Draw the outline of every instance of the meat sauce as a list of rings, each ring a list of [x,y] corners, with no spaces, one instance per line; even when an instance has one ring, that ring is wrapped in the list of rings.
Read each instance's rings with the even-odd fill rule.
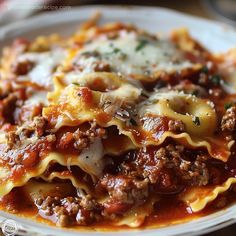
[[[147,217],[141,228],[157,226],[191,219],[210,214],[233,203],[236,195],[233,186],[229,192],[220,195],[217,200],[209,204],[203,211],[196,213],[191,212],[190,208],[178,199],[178,193],[183,191],[185,187],[178,187],[177,190],[171,191],[177,188],[170,182],[168,188],[159,188],[158,193],[162,196],[158,202],[157,202],[151,215]],[[8,194],[1,198],[0,206],[4,209],[7,205],[10,211],[12,209],[27,217],[33,217],[37,216],[37,208],[25,191],[23,186],[14,189]],[[210,160],[206,161],[209,172],[209,185],[215,185],[221,184],[230,177],[236,177],[236,160],[234,156],[235,152],[235,146],[232,151],[232,155],[226,163],[212,158]],[[127,154],[114,158],[114,166],[109,166],[104,170],[104,174],[109,173],[116,173],[122,176],[119,168],[121,162],[123,161],[127,162],[127,160],[132,162],[136,157],[135,151],[132,151]],[[64,143],[54,143],[52,148],[60,149],[65,154],[75,154],[79,152],[71,144],[65,147],[65,143],[70,143],[70,134],[67,141],[66,139]],[[30,163],[26,160],[25,165],[29,168],[33,166],[37,163],[36,159],[32,155],[36,157],[39,152],[37,149],[43,149],[41,144],[30,150]],[[140,155],[147,155],[151,166],[156,164],[152,161],[156,148],[157,147],[150,147]],[[126,206],[119,206],[120,202],[116,202],[111,206],[109,206],[108,213],[114,210],[124,212],[130,208]],[[62,135],[66,133],[73,133],[76,129],[72,127],[67,127],[58,131],[57,136],[57,140],[61,140]],[[187,150],[187,156],[185,157],[192,159],[196,153],[197,154],[205,153],[205,150],[197,150],[194,152],[191,150]],[[99,228],[109,229],[108,222],[104,219],[103,221],[92,224]],[[21,169],[13,171],[12,175],[15,180],[22,174]],[[172,140],[167,139],[165,143],[157,148],[159,149],[172,143],[175,145]],[[116,142],[116,148],[122,149],[122,142]],[[85,124],[81,129],[84,130],[88,129],[89,125]],[[89,180],[87,183],[94,189],[93,183]],[[50,171],[56,171],[58,168],[54,166]],[[163,127],[167,129],[166,125],[167,121],[165,121]],[[43,146],[48,147],[51,145],[44,143]],[[19,200],[20,198],[28,199],[23,201]],[[120,229],[126,229],[123,225]],[[115,134],[116,130],[110,131]],[[165,175],[162,171],[162,174],[165,179]],[[51,149],[46,148],[46,152]],[[82,176],[83,172],[78,175]],[[140,165],[148,165],[145,163]],[[164,182],[168,182],[167,178]],[[45,221],[45,218],[40,220]],[[172,173],[168,171],[168,174]],[[41,211],[41,216],[43,216]]]
[[[212,214],[220,210],[223,210],[235,203],[236,196],[235,185],[227,192],[222,194],[215,200],[206,206],[202,211],[195,213],[192,212],[190,208],[181,201],[177,200],[175,195],[170,196],[166,196],[159,201],[159,202],[155,204],[153,212],[148,216],[146,217],[144,223],[138,228],[142,229],[146,229],[156,227],[162,227],[168,225],[172,225],[185,222],[199,218],[205,216]],[[47,217],[40,212],[25,191],[23,187],[18,187],[13,190],[7,195],[1,198],[0,203],[0,209],[9,211],[11,213],[18,214],[23,217],[35,220],[38,222],[45,223],[53,226],[56,219],[54,218]],[[81,226],[74,226],[74,228],[85,230],[91,230],[94,226],[99,230],[107,231],[116,230],[130,230],[129,226],[111,226],[109,220],[104,220],[100,222],[92,223],[88,226],[85,227]]]
[[[109,215],[116,214],[120,216],[126,213],[134,206],[140,206],[151,199],[154,195],[158,195],[159,200],[155,203],[151,214],[147,216],[140,228],[146,228],[173,224],[208,215],[235,203],[236,195],[236,185],[231,186],[230,190],[219,195],[217,199],[207,205],[202,211],[195,213],[179,198],[179,194],[188,189],[191,184],[199,186],[215,186],[221,184],[231,177],[236,177],[236,160],[235,155],[236,149],[233,145],[232,153],[227,162],[222,161],[209,157],[205,149],[182,149],[180,144],[168,138],[165,142],[157,147],[151,146],[130,151],[116,156],[107,155],[103,157],[107,162],[102,174],[96,183],[84,172],[80,168],[69,165],[65,167],[51,162],[44,174],[47,178],[53,172],[59,171],[64,178],[72,175],[93,190],[93,194],[99,196],[108,195],[111,199],[100,205],[91,201],[91,209],[78,209],[78,215],[89,218],[90,213],[102,213]],[[51,142],[44,140],[17,153],[21,163],[12,168],[11,179],[16,180],[26,172],[31,170],[51,151],[58,151],[66,157],[68,153],[77,156],[81,151],[89,146],[94,140],[89,136],[101,138],[104,146],[109,146],[118,152],[124,149],[127,143],[123,136],[118,136],[119,132],[116,128],[112,127],[105,129],[86,124],[82,125],[78,130],[78,123],[70,123],[76,127],[63,127],[56,132],[55,139]],[[216,72],[216,68],[212,67],[201,71],[194,71],[188,70],[172,75],[163,74],[160,78],[161,83],[156,81],[148,82],[141,82],[143,87],[148,91],[169,86],[174,88],[185,79],[187,84],[202,85],[208,92],[206,97],[214,102],[219,120],[223,116],[228,106],[235,106],[236,95],[226,95],[221,86],[221,80]],[[55,214],[47,215],[44,210],[38,208],[38,203],[31,198],[25,187],[15,187],[11,192],[0,199],[0,208],[7,211],[54,225],[56,218]],[[137,144],[141,146],[150,140],[158,141],[164,132],[170,130],[169,124],[172,120],[166,117],[150,117],[146,116],[137,121],[133,120],[124,130],[130,133]],[[78,90],[78,96],[86,106],[95,110],[95,118],[98,124],[105,124],[111,120],[111,115],[95,108],[92,90],[106,92],[106,85],[99,80],[95,81],[89,88],[83,87]],[[228,131],[223,132],[218,128],[214,135],[218,142],[210,141],[214,155],[223,156],[227,139],[229,135]],[[10,109],[4,110],[4,97],[0,104],[0,115],[4,120],[2,130],[9,131],[14,130],[15,121],[13,116],[7,121],[7,116],[14,110],[17,98],[10,103]],[[193,49],[199,53],[186,52],[185,57],[194,63],[196,62],[205,64],[213,59],[201,46],[196,43]],[[97,221],[90,220],[84,223],[102,230],[129,229],[125,226],[117,227],[110,226],[110,219],[102,218]],[[59,197],[67,197],[75,199],[79,196],[70,181],[55,179],[51,182],[56,185],[61,183],[71,187],[70,191],[61,191]],[[108,28],[98,29],[95,36],[106,33],[110,37],[116,37],[117,32],[123,28],[129,31],[128,27],[118,23],[116,28]],[[48,122],[52,124],[56,123],[58,116],[67,104],[60,104],[49,114]],[[19,75],[26,74],[34,64],[26,63],[13,68],[13,72]],[[181,169],[182,163],[188,168],[187,161],[192,168],[200,165],[195,172],[191,170],[197,177],[190,179],[185,168]],[[18,91],[22,100],[26,99],[22,91]],[[148,186],[152,191],[150,195],[145,195]],[[155,160],[156,155],[168,160]],[[152,123],[156,126],[150,127],[144,123]],[[20,41],[17,43],[28,45],[28,42]],[[56,189],[55,191],[47,194],[54,197]],[[41,108],[38,108],[37,116],[41,113]],[[35,182],[44,182],[41,178]],[[126,195],[118,194],[123,191]],[[110,138],[105,140],[106,134]],[[148,180],[149,187],[144,180]],[[174,132],[184,131],[179,129]],[[87,134],[86,130],[92,133]],[[63,206],[58,204],[58,208]],[[141,123],[142,128],[138,127]]]

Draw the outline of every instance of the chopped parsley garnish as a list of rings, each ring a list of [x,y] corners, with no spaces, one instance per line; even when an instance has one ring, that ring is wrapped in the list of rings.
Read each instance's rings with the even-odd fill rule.
[[[139,51],[143,49],[148,43],[149,42],[145,39],[140,39],[138,42],[138,44],[135,49],[135,51]]]
[[[91,55],[91,51],[85,51],[81,53],[81,55],[86,56],[90,56]]]
[[[80,84],[76,82],[72,82],[73,85],[80,86]]]
[[[197,97],[199,95],[199,91],[198,90],[194,90],[194,92],[193,90],[191,94]]]
[[[159,103],[159,99],[155,99],[151,100],[152,104],[154,104]]]
[[[210,77],[210,81],[211,80],[213,84],[218,85],[220,85],[221,79],[220,75],[215,74],[217,75],[213,75]]]
[[[224,106],[225,110],[226,110],[232,107],[233,105],[233,103],[226,103]]]
[[[121,49],[120,49],[116,47],[111,50],[113,51],[107,52],[105,54],[109,55],[113,54],[122,53]],[[113,47],[113,46],[112,45],[112,47]]]
[[[146,98],[148,98],[148,95],[142,92],[141,95],[142,96]]]
[[[118,48],[114,48],[113,50],[113,54],[114,52],[115,54],[120,52],[122,51]]]
[[[104,53],[105,56],[109,56],[113,54],[117,54],[122,57],[120,59],[124,60],[125,58],[126,60],[127,54],[125,53],[120,49],[115,47],[116,48],[112,48],[114,49],[110,52],[108,52]]]
[[[85,51],[81,53],[81,56],[90,57],[99,57],[100,55],[101,54],[97,51],[95,50],[93,51]]]
[[[202,72],[206,74],[210,71],[209,70],[207,66],[203,66],[201,70],[201,72]]]
[[[195,116],[193,120],[193,123],[198,126],[200,126],[200,121],[199,117]]]

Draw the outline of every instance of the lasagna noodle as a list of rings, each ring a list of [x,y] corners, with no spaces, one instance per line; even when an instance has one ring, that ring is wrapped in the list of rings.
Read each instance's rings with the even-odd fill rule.
[[[70,184],[67,183],[69,182],[59,182],[55,183],[49,182],[45,182],[39,181],[35,179],[31,179],[31,180],[26,183],[28,184],[25,184],[24,189],[29,195],[33,202],[36,202],[37,199],[42,198],[49,196],[54,197],[52,196],[62,197],[67,196],[71,194],[71,192],[74,192],[74,186]],[[54,190],[57,189],[57,191]]]
[[[121,219],[114,223],[116,224],[113,225],[120,226],[124,226],[124,225],[128,226],[132,228],[136,228],[142,225],[144,222],[147,216],[149,216],[153,211],[154,204],[158,202],[158,197],[152,197],[149,201],[144,204],[144,205],[132,208],[130,212],[126,214],[123,215]]]
[[[64,40],[57,35],[52,35],[47,37],[39,37],[32,42],[31,43],[23,40],[19,40],[14,43],[12,47],[8,47],[4,49],[3,53],[3,57],[1,59],[0,71],[1,75],[1,80],[9,80],[9,78],[13,79],[19,83],[25,84],[27,82],[34,83],[40,86],[47,88],[52,85],[52,81],[51,77],[53,73],[57,66],[58,66],[65,56],[65,49],[64,51],[65,44]],[[21,63],[26,61],[32,62],[33,68],[29,72],[24,75],[16,75],[12,70],[12,66],[17,63]]]
[[[82,192],[86,194],[91,194],[91,189],[90,191],[89,186],[84,183],[77,178],[68,170],[66,171],[60,171],[62,172],[56,171],[51,171],[53,172],[48,175],[44,175],[46,174],[44,173],[38,177],[42,179],[46,182],[51,183],[53,184],[53,180],[57,179],[62,180],[69,180],[72,184],[77,190],[78,192]]]
[[[55,152],[51,152],[41,159],[37,165],[29,169],[25,168],[24,174],[17,177],[17,179],[13,179],[11,168],[10,166],[0,165],[0,182],[1,180],[0,196],[3,196],[11,191],[15,187],[22,186],[28,182],[31,178],[40,177],[50,180],[50,181],[55,178],[67,179],[71,181],[74,186],[83,190],[88,193],[90,189],[86,185],[73,177],[73,175],[69,175],[63,176],[62,174],[55,172],[51,173],[50,176],[45,176],[44,173],[50,163],[57,163],[61,165],[69,168],[71,166],[77,166],[87,174],[91,176],[94,181],[101,176],[104,167],[106,163],[102,158],[107,154],[112,155],[116,155],[120,154],[124,152],[136,148],[126,138],[125,136],[121,136],[116,140],[120,142],[121,151],[114,143],[109,142],[110,138],[108,137],[112,134],[108,134],[107,140],[102,140],[99,138],[95,138],[94,142],[88,147],[84,149],[81,153],[77,155],[73,154],[69,154],[65,155],[63,153]],[[6,137],[2,134],[2,143],[4,139]]]
[[[0,72],[6,80],[12,72],[9,66],[14,60],[18,61],[30,60],[36,65],[26,76],[17,76],[16,81],[35,83],[42,87],[54,89],[47,94],[48,101],[45,101],[45,90],[33,95],[26,103],[29,107],[34,103],[44,103],[43,116],[52,127],[51,131],[56,133],[60,129],[68,126],[77,127],[87,122],[94,121],[108,131],[115,127],[116,132],[113,136],[109,133],[106,139],[95,138],[93,142],[78,155],[64,154],[58,151],[50,152],[35,166],[16,179],[12,178],[11,167],[0,165],[0,196],[4,196],[16,187],[25,185],[32,198],[36,199],[41,195],[40,190],[42,190],[44,196],[53,195],[53,189],[58,183],[67,192],[72,187],[86,194],[93,194],[89,186],[69,171],[52,171],[49,175],[46,171],[50,163],[57,163],[63,167],[77,166],[95,182],[102,176],[104,167],[106,163],[104,156],[109,155],[118,156],[129,150],[143,148],[149,145],[161,146],[166,139],[170,138],[192,149],[200,149],[205,148],[212,157],[227,162],[233,142],[222,141],[213,134],[217,124],[215,108],[209,100],[176,91],[162,90],[155,89],[152,93],[145,90],[143,82],[153,82],[161,78],[173,75],[178,71],[183,78],[202,69],[202,64],[190,62],[185,56],[185,52],[199,51],[203,50],[189,36],[185,31],[179,31],[172,35],[172,40],[158,39],[138,30],[133,27],[127,27],[117,24],[112,24],[100,28],[96,26],[86,27],[78,34],[69,40],[69,49],[65,50],[62,45],[56,49],[50,45],[43,46],[44,50],[40,51],[40,42],[31,45],[28,51],[20,55],[8,48],[4,54]],[[193,187],[181,197],[194,212],[200,211],[220,194],[228,190],[236,182],[236,178],[230,178],[220,186]],[[155,198],[151,198],[142,206],[135,206],[116,221],[115,226],[126,225],[132,227],[139,227],[153,210],[154,203],[158,201],[159,195]],[[157,118],[162,117],[181,120],[186,127],[186,132],[176,133],[166,130],[156,131],[150,122],[146,127],[141,122],[142,118]],[[139,120],[134,124],[130,123],[130,119],[136,111]],[[112,40],[105,35],[111,32],[118,34]],[[230,84],[235,76],[235,71],[229,71]],[[225,59],[222,64],[222,68],[230,62],[235,66],[235,59],[229,62]],[[129,119],[118,117],[121,113],[127,115]],[[36,179],[43,179],[46,183],[38,183]],[[63,180],[68,180],[71,184],[64,184]],[[44,77],[39,77],[42,73],[44,73]],[[197,117],[199,122],[194,122]],[[55,185],[56,179],[60,180]],[[228,54],[233,57],[234,53]],[[97,201],[102,202],[103,198]],[[45,42],[42,38],[41,43]],[[180,110],[184,107],[184,111]]]
[[[136,147],[140,147],[143,145],[160,145],[169,137],[179,141],[183,144],[194,148],[203,147],[207,149],[212,157],[226,162],[230,154],[230,149],[234,142],[220,141],[214,137],[213,132],[216,126],[216,116],[215,109],[209,101],[201,99],[191,95],[182,93],[175,91],[155,91],[149,98],[143,102],[139,103],[141,93],[140,89],[133,85],[127,83],[117,75],[109,73],[94,73],[79,77],[78,84],[71,84],[65,87],[56,79],[55,91],[49,93],[48,98],[51,104],[43,109],[43,116],[54,124],[56,130],[64,126],[74,126],[95,119],[98,124],[104,127],[116,126],[121,134],[128,136]],[[176,134],[172,132],[162,130],[158,133],[153,133],[152,127],[144,127],[139,123],[134,126],[127,124],[127,120],[123,120],[117,117],[117,112],[123,111],[127,105],[134,106],[140,119],[149,115],[156,117],[164,117],[181,120],[184,124],[187,132]],[[93,82],[98,80],[109,90],[106,92],[95,91],[87,87],[90,80]],[[142,134],[138,142],[135,136],[136,132]],[[197,116],[199,120],[200,124],[193,123]],[[99,117],[105,117],[102,121]],[[180,110],[184,108],[184,113]],[[115,88],[112,90],[108,89]]]
[[[66,160],[62,154],[56,153],[50,153],[42,160],[39,163],[36,167],[26,172],[18,178],[14,180],[12,180],[11,171],[11,169],[9,169],[5,166],[0,166],[1,180],[0,196],[3,196],[10,192],[14,187],[17,187],[25,185],[31,178],[41,176],[47,168],[50,162],[56,162],[60,164],[65,166],[67,165]],[[73,162],[70,163],[73,164]]]
[[[34,179],[30,181],[26,184],[24,189],[25,189],[33,201],[37,199],[49,196],[61,196],[59,197],[67,196],[72,191],[71,186],[66,183],[61,182],[54,183],[50,182],[55,176],[56,177],[62,178],[61,177],[59,173],[55,173],[49,177],[44,177],[40,176],[45,180],[49,182],[42,183],[35,180]],[[134,207],[132,208],[130,212],[122,215],[118,217],[118,219],[114,222],[110,222],[111,225],[116,226],[128,226],[132,228],[136,228],[142,225],[146,217],[149,216],[152,211],[153,211],[153,207],[156,202],[158,202],[158,197],[153,198],[142,206]],[[72,182],[74,187],[79,187],[77,188],[81,189],[81,185],[74,182]],[[105,200],[101,198],[102,199],[98,199],[99,202],[103,202]],[[55,190],[56,186],[58,190],[56,193]]]
[[[197,212],[200,211],[205,208],[207,204],[215,200],[220,194],[225,192],[230,189],[231,186],[236,183],[236,178],[231,177],[226,180],[222,185],[215,186],[197,187],[190,188],[181,198],[191,208],[193,212]]]

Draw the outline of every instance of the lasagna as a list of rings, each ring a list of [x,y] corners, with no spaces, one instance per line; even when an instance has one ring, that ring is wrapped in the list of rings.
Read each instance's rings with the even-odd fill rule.
[[[20,37],[2,51],[0,70],[0,205],[2,210],[60,227],[111,228],[129,227],[134,228],[155,227],[193,219],[213,212],[232,204],[236,198],[236,156],[235,152],[236,124],[236,50],[232,49],[226,53],[216,54],[211,53],[190,36],[186,29],[178,29],[165,36],[151,34],[132,25],[120,23],[113,23],[98,25],[95,18],[83,24],[71,37],[64,38],[57,35],[41,36],[31,42]]]

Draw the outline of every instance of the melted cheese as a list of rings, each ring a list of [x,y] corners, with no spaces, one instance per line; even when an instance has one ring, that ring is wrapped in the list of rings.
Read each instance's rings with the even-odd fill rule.
[[[216,127],[216,113],[214,108],[214,104],[206,100],[201,99],[191,95],[178,92],[174,91],[156,91],[150,96],[148,100],[140,104],[140,109],[139,111],[141,115],[148,114],[154,114],[164,116],[182,121],[186,127],[186,131],[191,135],[197,136],[204,137],[211,135],[214,131]]]
[[[92,176],[100,177],[102,174],[103,169],[105,165],[105,163],[103,159],[103,154],[104,154],[103,150],[103,146],[101,140],[102,139],[96,138],[92,144],[86,149],[83,150],[80,154],[78,158],[79,158],[80,168],[91,175]]]
[[[82,50],[80,50],[74,59],[74,63],[79,65],[83,69],[83,73],[89,73],[93,72],[96,65],[102,63],[108,64],[113,72],[117,72],[128,75],[137,74],[146,74],[147,76],[159,71],[171,72],[193,67],[193,66],[189,61],[185,60],[181,53],[174,45],[174,44],[167,40],[158,40],[147,38],[143,38],[134,33],[122,32],[120,36],[114,39],[108,39],[105,37],[100,37],[90,43],[86,44]]]
[[[222,86],[227,92],[231,94],[235,94],[236,90],[236,48],[233,48],[226,53],[224,54],[217,55],[217,59],[221,61],[219,65],[219,69],[222,75],[224,75],[225,81],[226,79],[225,84],[222,80]]]
[[[52,83],[52,79],[51,78],[56,66],[61,62],[65,55],[65,54],[64,50],[58,48],[54,50],[46,52],[38,53],[34,52],[24,53],[26,54],[21,54],[17,59],[19,62],[28,60],[29,61],[34,63],[34,65],[27,75],[23,76],[19,76],[18,79],[21,81],[26,81],[30,80],[32,82],[39,84],[39,85],[48,88],[46,87],[51,87]]]
[[[68,48],[66,60],[64,50],[52,47],[51,51],[43,52],[28,52],[15,57],[19,61],[31,61],[33,65],[27,75],[17,77],[17,81],[30,81],[46,88],[47,91],[38,91],[25,101],[24,106],[31,107],[40,103],[44,105],[43,115],[47,120],[49,129],[45,132],[64,132],[63,127],[70,126],[76,129],[85,123],[94,121],[108,131],[116,128],[117,132],[112,136],[107,135],[106,140],[95,137],[88,147],[74,154],[61,152],[54,149],[42,158],[32,167],[28,168],[24,166],[24,173],[13,179],[12,174],[13,167],[0,161],[0,196],[7,194],[15,187],[25,185],[34,200],[40,195],[50,195],[55,187],[55,178],[67,193],[66,188],[76,188],[81,196],[88,193],[101,203],[104,199],[109,200],[109,196],[94,196],[93,185],[88,186],[81,176],[74,176],[70,166],[76,166],[82,170],[86,178],[90,176],[94,183],[103,176],[104,168],[110,160],[107,154],[118,157],[127,151],[145,147],[151,145],[165,145],[165,139],[174,140],[188,148],[199,149],[204,148],[212,157],[226,162],[231,153],[230,149],[234,143],[220,140],[214,133],[217,126],[217,119],[214,105],[206,100],[180,92],[165,90],[155,90],[151,93],[145,91],[142,79],[152,83],[162,74],[170,77],[172,73],[179,73],[181,79],[182,72],[189,71],[194,72],[190,69],[198,69],[201,65],[192,63],[186,59],[184,52],[194,50],[195,44],[183,43],[186,47],[183,51],[170,40],[166,39],[159,39],[135,30],[121,30],[111,37],[106,36],[106,31],[97,34],[95,29],[92,35],[92,40],[88,40],[90,32],[83,31],[84,38],[75,46]],[[219,194],[228,190],[232,184],[236,183],[235,178],[229,178],[226,182],[219,186],[193,187],[190,192],[185,191],[182,199],[190,206],[193,211],[199,211],[216,198]],[[158,200],[158,196],[154,199],[150,198],[141,206],[134,206],[116,221],[116,225],[127,225],[131,227],[139,227],[144,221],[146,216],[150,215],[153,210],[153,206]],[[184,132],[179,131],[173,132],[169,130],[168,124],[162,124],[160,129],[156,126],[157,120],[148,119],[149,116],[153,118],[163,118],[163,123],[172,120],[182,121],[186,127]],[[222,67],[231,66],[227,73],[228,81],[235,89],[235,59],[229,58],[223,62]],[[32,136],[23,140],[21,148],[32,145],[38,141],[38,137]],[[64,171],[53,171],[49,173],[49,167],[52,162],[62,166]],[[40,178],[49,183],[34,185],[32,178]],[[0,145],[6,145],[6,137],[4,132],[0,137]],[[54,90],[46,95],[54,84]],[[0,157],[4,159],[4,150]],[[70,183],[63,184],[66,179]],[[141,123],[146,119],[148,123]],[[16,128],[17,132],[22,126]],[[187,77],[185,73],[183,79]]]
[[[48,93],[49,92],[41,90],[43,91],[38,91],[31,96],[25,101],[24,106],[28,106],[29,107],[40,104],[46,105],[48,104],[47,95]]]

